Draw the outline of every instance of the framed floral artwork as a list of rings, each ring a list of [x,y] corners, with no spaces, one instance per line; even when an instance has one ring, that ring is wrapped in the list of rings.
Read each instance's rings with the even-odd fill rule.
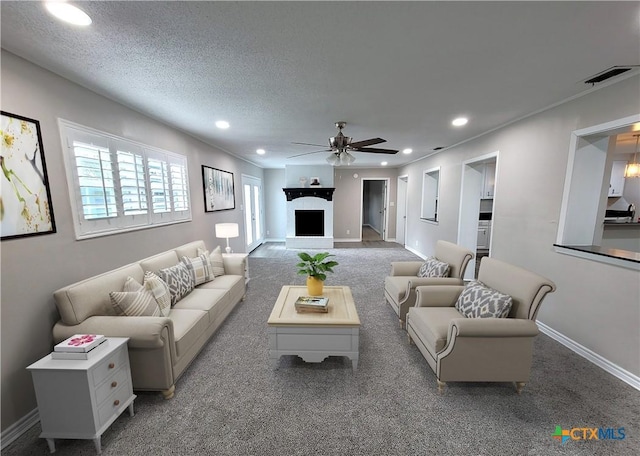
[[[202,165],[203,182],[204,196],[205,212],[209,212],[234,209],[235,207],[234,182],[233,173],[217,169]]]
[[[1,150],[0,159],[1,172],[0,199],[1,240],[44,234],[55,233],[56,229],[52,205],[39,121],[1,111],[0,127]]]

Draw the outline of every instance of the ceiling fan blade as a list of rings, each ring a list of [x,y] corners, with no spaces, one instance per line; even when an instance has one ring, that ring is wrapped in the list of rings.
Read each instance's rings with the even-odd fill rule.
[[[299,145],[313,146],[318,147],[326,147],[326,143],[325,145],[315,144],[307,143],[293,142],[290,144]]]
[[[329,150],[324,149],[326,150],[321,150],[310,152],[299,154],[287,157],[287,159],[289,159],[307,155],[322,152],[332,152],[329,148]]]
[[[385,142],[387,141],[381,138],[371,138],[371,139],[354,142],[350,143],[351,148],[360,148]]]
[[[375,148],[358,148],[356,149],[352,149],[358,152],[376,153],[389,154],[396,154],[400,151],[396,150],[387,149]]]

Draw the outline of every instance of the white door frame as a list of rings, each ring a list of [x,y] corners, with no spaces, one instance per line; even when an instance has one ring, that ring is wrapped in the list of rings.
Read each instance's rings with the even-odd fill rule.
[[[481,172],[473,167],[494,158],[495,158],[496,166],[492,214],[494,210],[498,186],[499,151],[493,152],[464,161],[462,167],[461,195],[460,198],[458,232],[457,243],[475,253],[477,249],[478,220],[483,184],[483,177]],[[470,280],[474,278],[476,261],[475,257],[470,260],[466,269],[464,279]],[[492,228],[490,232],[489,247],[489,256],[493,245],[492,239],[494,231],[493,227],[495,220],[492,216]]]
[[[363,217],[364,191],[365,181],[384,181],[383,212],[383,227],[382,240],[386,241],[388,237],[388,220],[387,213],[388,215],[389,197],[389,178],[384,178],[366,177],[368,178],[363,177],[361,181],[360,214],[360,229],[359,240],[362,241],[362,235]]]
[[[246,251],[250,252],[256,248],[264,242],[265,223],[264,210],[264,189],[261,178],[246,174],[242,174],[242,189],[241,191],[242,199],[244,234],[245,239],[244,244]],[[256,227],[256,219],[253,213],[253,188],[256,184],[259,188],[259,194],[258,205],[259,203],[258,213],[259,227]],[[252,189],[250,207],[247,209],[245,202],[245,185],[250,185]],[[251,215],[251,225],[247,226],[247,210]],[[251,230],[252,242],[248,245],[248,238],[249,230]]]
[[[396,214],[396,242],[406,247],[407,227],[408,190],[408,182],[409,178],[408,173],[397,177],[397,191]]]

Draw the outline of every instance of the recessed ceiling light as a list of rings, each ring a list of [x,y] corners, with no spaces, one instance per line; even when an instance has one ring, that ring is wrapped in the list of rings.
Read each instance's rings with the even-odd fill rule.
[[[260,155],[263,155],[267,152],[263,149],[258,149],[257,148],[256,153]]]
[[[467,124],[468,123],[468,119],[464,117],[461,117],[457,118],[452,121],[452,125],[457,126],[463,126]]]
[[[402,151],[403,153],[404,154],[410,154],[414,151],[410,148],[406,148]]]
[[[216,127],[220,128],[221,129],[228,129],[230,126],[229,122],[222,120],[220,120],[215,122]]]
[[[381,161],[381,166],[387,166],[388,162],[384,161],[382,163]]]
[[[45,3],[46,9],[55,17],[61,20],[74,25],[86,26],[91,24],[92,22],[91,18],[82,10],[64,1],[49,1]]]

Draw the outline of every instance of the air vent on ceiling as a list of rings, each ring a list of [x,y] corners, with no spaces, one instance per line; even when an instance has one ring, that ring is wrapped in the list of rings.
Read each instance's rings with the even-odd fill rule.
[[[436,147],[431,150],[436,151],[443,149],[445,147],[441,146],[437,146],[439,147]]]
[[[585,83],[594,85],[601,82],[614,77],[631,70],[639,65],[632,65],[630,66],[615,66],[608,69],[603,72],[596,75],[585,81]]]

